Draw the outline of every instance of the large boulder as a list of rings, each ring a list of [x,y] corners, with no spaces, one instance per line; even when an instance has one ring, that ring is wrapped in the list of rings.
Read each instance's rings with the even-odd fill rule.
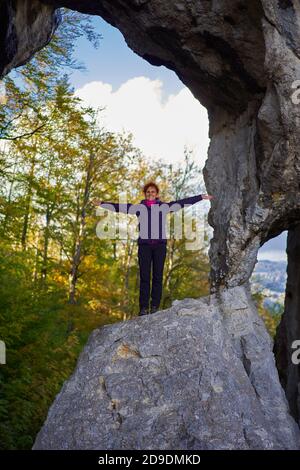
[[[80,356],[75,372],[63,386],[50,409],[45,423],[37,437],[33,449],[247,449],[300,449],[299,428],[289,413],[286,398],[280,385],[272,351],[272,341],[256,311],[248,291],[242,287],[236,287],[207,297],[173,302],[172,307],[154,314],[106,326],[94,331]]]

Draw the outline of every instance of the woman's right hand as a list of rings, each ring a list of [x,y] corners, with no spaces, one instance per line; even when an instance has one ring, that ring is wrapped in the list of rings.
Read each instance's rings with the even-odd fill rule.
[[[102,201],[96,198],[95,198],[90,202],[95,206],[100,206]]]

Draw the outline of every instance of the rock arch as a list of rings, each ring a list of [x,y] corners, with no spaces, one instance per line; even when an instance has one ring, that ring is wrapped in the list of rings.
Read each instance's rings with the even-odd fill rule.
[[[256,261],[257,251],[264,242],[288,228],[289,278],[287,289],[292,289],[295,297],[286,302],[286,310],[281,331],[289,332],[295,322],[299,324],[299,280],[300,264],[292,261],[298,254],[298,241],[300,217],[300,105],[295,97],[296,81],[300,79],[300,5],[298,0],[205,0],[201,1],[179,0],[172,2],[161,0],[48,0],[22,1],[2,0],[0,9],[3,26],[0,41],[0,74],[7,73],[11,68],[21,64],[48,41],[57,22],[55,9],[64,6],[86,13],[99,15],[121,31],[129,47],[152,64],[166,66],[172,69],[209,111],[211,143],[204,172],[207,191],[215,196],[209,215],[209,223],[215,229],[209,252],[211,264],[211,294],[240,285],[247,286]],[[277,349],[277,363],[289,354],[289,340],[285,339]],[[297,383],[293,378],[293,395],[295,401]]]

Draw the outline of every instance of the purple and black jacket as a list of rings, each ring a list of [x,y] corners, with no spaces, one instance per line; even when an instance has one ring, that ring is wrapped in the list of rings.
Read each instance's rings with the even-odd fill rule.
[[[149,204],[148,199],[143,199],[139,204],[103,202],[99,206],[103,208],[127,214],[134,214],[139,217],[138,231],[139,229],[138,245],[146,244],[167,243],[167,240],[165,232],[166,215],[170,212],[175,212],[183,208],[194,204],[202,200],[202,195],[197,195],[174,201],[168,202],[164,202],[157,198],[154,202]],[[151,220],[151,210],[152,212],[152,216],[153,220]]]

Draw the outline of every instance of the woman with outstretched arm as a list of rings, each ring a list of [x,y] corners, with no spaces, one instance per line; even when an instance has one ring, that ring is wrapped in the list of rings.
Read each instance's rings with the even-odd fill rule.
[[[144,185],[143,191],[145,198],[141,200],[140,204],[122,204],[100,201],[94,198],[93,205],[100,206],[117,212],[128,213],[135,213],[140,218],[139,231],[144,233],[143,238],[139,234],[138,241],[138,257],[140,277],[139,310],[139,315],[144,315],[149,313],[149,301],[150,303],[150,313],[154,313],[159,309],[162,293],[162,286],[164,265],[167,251],[167,240],[165,237],[165,224],[166,214],[171,211],[174,212],[189,205],[192,205],[204,199],[209,200],[214,197],[210,195],[202,194],[166,203],[160,200],[159,195],[159,187],[155,182],[151,181]],[[151,209],[153,205],[165,206],[161,212],[162,216],[155,220],[156,236],[152,236],[151,225]],[[151,297],[150,292],[151,269],[152,267],[152,282]],[[144,236],[146,231],[149,236]]]

